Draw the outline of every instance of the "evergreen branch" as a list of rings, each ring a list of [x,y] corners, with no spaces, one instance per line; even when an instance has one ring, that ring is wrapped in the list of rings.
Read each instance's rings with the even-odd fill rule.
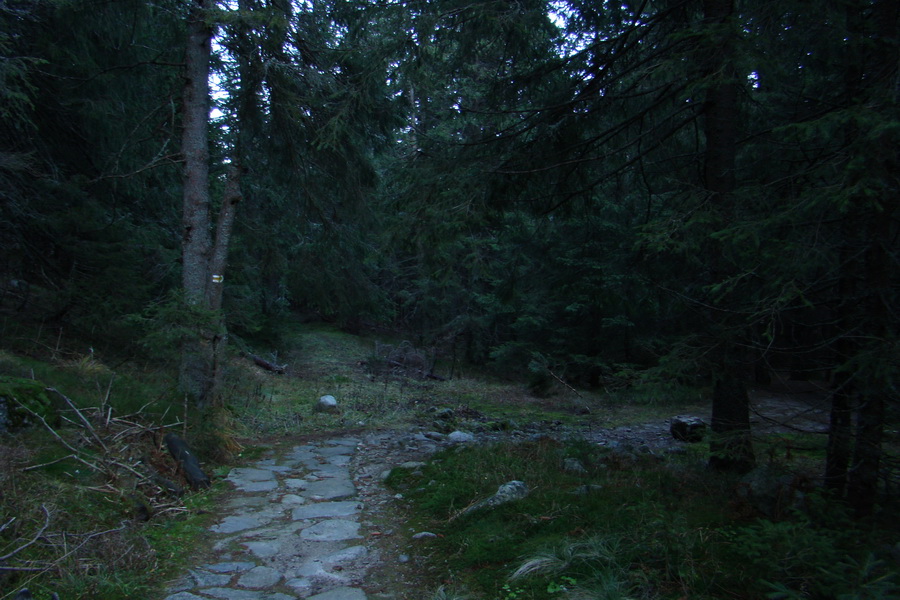
[[[128,173],[120,174],[114,174],[102,175],[91,180],[90,183],[96,183],[100,181],[112,179],[126,179],[137,175],[144,172],[161,166],[179,163],[183,161],[181,153],[173,153],[171,154],[159,156],[146,165]]]

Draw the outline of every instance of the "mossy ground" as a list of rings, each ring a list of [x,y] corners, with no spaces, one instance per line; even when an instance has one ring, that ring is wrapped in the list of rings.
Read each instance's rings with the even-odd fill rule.
[[[742,484],[737,477],[712,474],[694,452],[667,458],[605,450],[585,442],[542,441],[456,448],[437,454],[427,466],[416,471],[395,470],[387,483],[407,498],[416,526],[439,535],[430,542],[433,587],[468,591],[462,597],[496,600],[549,600],[555,598],[709,598],[890,598],[896,591],[897,565],[890,552],[899,530],[887,515],[878,522],[853,522],[839,506],[814,493],[807,498],[804,511],[769,520],[735,492]],[[461,513],[464,508],[495,493],[499,485],[513,479],[524,481],[532,491],[527,498],[489,510]],[[576,473],[563,467],[567,458],[576,458],[586,471]],[[800,461],[782,467],[802,468]],[[523,577],[511,577],[518,568]]]
[[[818,597],[878,598],[890,581],[890,550],[900,536],[895,522],[852,523],[824,501],[813,515],[767,521],[736,498],[736,480],[714,476],[704,468],[705,449],[699,444],[681,456],[661,461],[648,455],[629,458],[563,437],[555,440],[461,448],[437,455],[420,473],[395,471],[389,482],[408,499],[409,526],[442,534],[423,551],[430,559],[420,576],[437,597],[453,597],[452,589],[468,589],[469,597],[487,600],[544,600],[552,598],[705,598]],[[633,425],[683,412],[706,412],[705,390],[647,387],[609,391],[573,390],[560,384],[538,398],[528,392],[527,382],[468,367],[444,381],[375,370],[376,342],[399,343],[376,336],[349,335],[330,326],[287,323],[274,362],[289,365],[285,376],[265,371],[235,350],[227,362],[225,408],[213,416],[195,414],[177,398],[172,364],[105,359],[92,352],[67,351],[58,338],[25,351],[0,350],[0,375],[33,380],[60,390],[79,407],[97,407],[151,426],[166,424],[189,439],[214,477],[226,474],[228,465],[215,462],[227,456],[229,465],[249,459],[294,437],[357,428],[393,429],[412,424],[431,427],[435,408],[454,408],[455,426],[504,430],[532,423],[562,425],[556,431]],[[144,522],[135,512],[134,483],[88,471],[46,429],[32,427],[0,439],[0,551],[10,553],[37,536],[40,540],[17,552],[9,563],[29,568],[52,565],[49,570],[0,572],[5,595],[25,584],[40,593],[66,589],[66,599],[155,598],[162,584],[200,548],[220,487],[190,495]],[[793,434],[760,439],[760,458],[812,473],[820,472],[824,437]],[[525,481],[533,491],[526,500],[493,510],[457,518],[461,509],[494,493],[499,485],[514,478]],[[76,424],[63,421],[58,431],[90,459],[94,451]],[[342,409],[338,415],[314,412],[313,403],[323,394],[335,395]],[[584,475],[562,469],[565,458],[577,458],[588,470]],[[510,581],[510,574],[529,560],[533,575]],[[45,535],[35,536],[50,513]]]

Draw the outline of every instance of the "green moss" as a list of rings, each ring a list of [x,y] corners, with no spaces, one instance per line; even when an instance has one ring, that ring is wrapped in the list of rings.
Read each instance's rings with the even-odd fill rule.
[[[24,378],[8,376],[0,376],[0,411],[5,407],[6,415],[6,426],[11,429],[17,429],[31,425],[38,421],[34,414],[50,423],[56,423],[58,419],[57,406],[46,390],[46,386],[42,383],[34,380]],[[0,427],[4,426],[0,422]]]
[[[584,544],[595,538],[615,546],[615,564],[571,561],[567,571],[513,584],[523,599],[542,600],[549,597],[561,575],[587,582],[603,573],[607,583],[627,590],[651,576],[655,585],[677,587],[690,580],[702,598],[720,563],[716,555],[723,541],[712,531],[728,521],[728,484],[717,485],[703,469],[664,463],[652,456],[626,457],[584,442],[535,442],[465,447],[438,453],[419,473],[397,470],[387,481],[412,501],[415,515],[423,519],[423,526],[442,535],[432,542],[450,572],[458,574],[464,584],[480,592],[486,598],[501,598],[509,574],[526,558],[558,547],[563,555],[583,551]],[[531,491],[526,498],[501,506],[460,515],[460,510],[495,493],[499,485],[514,479],[524,481]],[[577,458],[587,472],[573,473],[561,468],[567,458]],[[710,565],[696,572],[691,570],[695,564]]]

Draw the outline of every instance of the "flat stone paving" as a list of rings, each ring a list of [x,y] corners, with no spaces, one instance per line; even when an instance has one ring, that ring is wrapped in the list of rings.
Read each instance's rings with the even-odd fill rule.
[[[351,437],[342,437],[313,444],[298,446],[279,459],[267,458],[248,466],[233,469],[226,478],[240,494],[223,505],[225,515],[209,529],[214,538],[212,561],[193,568],[169,589],[165,600],[294,600],[300,598],[315,600],[369,600],[361,585],[373,551],[363,544],[363,527],[358,518],[362,507],[348,466],[361,440]]]

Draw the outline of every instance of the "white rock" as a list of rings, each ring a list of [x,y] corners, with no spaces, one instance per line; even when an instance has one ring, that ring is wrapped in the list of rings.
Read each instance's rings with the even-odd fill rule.
[[[471,433],[459,431],[454,431],[447,436],[448,440],[455,443],[470,443],[475,441],[475,436]]]
[[[314,407],[314,412],[320,412],[335,413],[339,412],[338,403],[334,396],[330,395],[325,395],[320,397]]]

